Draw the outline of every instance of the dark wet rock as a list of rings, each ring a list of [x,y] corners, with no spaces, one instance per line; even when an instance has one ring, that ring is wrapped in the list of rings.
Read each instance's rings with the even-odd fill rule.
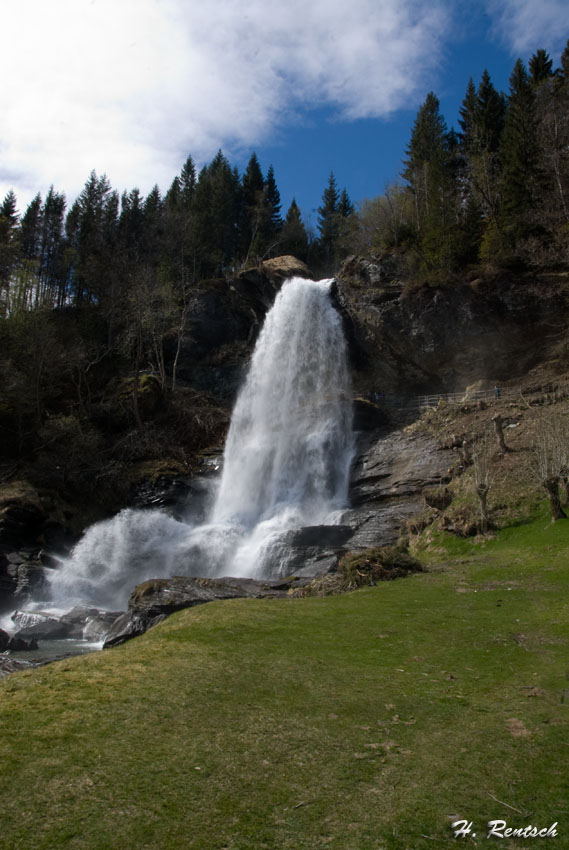
[[[34,639],[38,641],[67,639],[73,636],[73,625],[56,618],[47,618],[34,624],[21,629],[16,632],[15,637],[21,638],[25,640],[29,640]]]
[[[137,489],[131,507],[140,508],[164,508],[174,506],[187,497],[191,487],[190,479],[178,476],[162,474],[155,479],[143,482]]]
[[[82,635],[84,640],[96,642],[103,641],[108,634],[111,627],[123,612],[117,612],[97,611],[97,614],[91,614],[87,619],[83,627]]]
[[[379,405],[369,400],[362,398],[356,398],[353,403],[353,427],[354,431],[372,431],[385,426],[389,423],[389,415],[386,410]]]
[[[70,639],[94,641],[102,640],[112,625],[122,612],[116,611],[112,612],[85,606],[77,606],[59,617],[50,613],[39,611],[15,611],[11,618],[17,631],[15,636],[27,639],[34,638],[41,641],[49,640]]]
[[[6,554],[0,552],[0,610],[9,610],[12,605],[11,600],[17,585],[17,580],[15,576],[7,570],[10,564]]]
[[[143,634],[149,629],[161,622],[166,618],[167,614],[160,614],[155,617],[151,617],[131,611],[120,615],[110,627],[105,636],[103,648],[109,648],[118,645]]]
[[[15,585],[12,594],[12,598],[20,606],[23,600],[28,600],[35,595],[41,597],[42,591],[46,590],[47,579],[46,578],[46,568],[33,556],[28,559],[19,558],[17,563],[10,562],[7,567],[7,573],[14,581]]]
[[[171,475],[160,475],[155,480],[143,482],[138,489],[132,504],[133,508],[148,508],[165,510],[171,515],[178,519],[188,518],[197,523],[205,520],[212,498],[212,486],[211,477],[219,472],[221,460],[218,452],[212,459],[209,465],[208,459],[203,458],[204,473],[190,478]]]
[[[27,641],[20,637],[10,635],[0,628],[0,652],[11,651],[29,651],[36,650],[38,647],[37,641],[34,639]]]
[[[129,600],[129,610],[152,617],[162,614],[170,614],[181,609],[212,601],[239,598],[257,598],[283,596],[288,588],[287,582],[258,581],[253,579],[226,577],[218,579],[176,576],[168,579],[152,579],[136,586]]]
[[[318,525],[316,526],[307,526],[286,533],[286,541],[288,545],[296,548],[309,547],[319,547],[326,548],[343,546],[351,536],[353,530],[347,525],[336,525],[330,526]]]
[[[16,610],[11,616],[11,621],[13,622],[16,629],[24,629],[45,621],[55,619],[54,617],[46,612],[38,611],[30,611]]]
[[[0,678],[1,678],[12,673],[32,668],[35,664],[20,659],[16,659],[8,655],[0,654]]]
[[[114,622],[105,638],[104,649],[119,644],[143,633],[176,611],[213,601],[240,598],[269,598],[286,597],[291,586],[300,586],[299,580],[277,581],[263,581],[251,579],[227,577],[216,579],[176,576],[166,579],[152,579],[142,583],[135,588],[129,600],[129,610]]]
[[[70,630],[69,637],[80,638],[92,641],[98,641],[103,639],[111,626],[123,612],[121,611],[107,611],[92,607],[82,606],[76,606],[60,618],[61,622],[70,626]]]
[[[42,565],[55,569],[60,568],[63,562],[62,559],[44,550],[41,550],[38,555],[38,559]]]
[[[282,533],[267,546],[264,561],[266,573],[273,577],[283,576],[287,577],[308,578],[335,570],[340,556],[345,553],[345,546],[353,534],[353,529],[347,525],[339,525],[329,526],[320,525],[306,527]]]

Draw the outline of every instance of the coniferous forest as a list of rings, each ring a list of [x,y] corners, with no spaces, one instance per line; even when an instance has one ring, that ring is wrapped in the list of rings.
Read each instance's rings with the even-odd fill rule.
[[[0,203],[0,425],[4,461],[48,451],[59,476],[89,479],[89,460],[96,452],[108,450],[107,468],[129,454],[128,440],[114,452],[105,447],[103,416],[102,388],[114,381],[131,381],[116,392],[132,392],[131,421],[139,445],[146,423],[141,397],[148,375],[168,402],[172,425],[180,428],[188,406],[176,409],[176,357],[165,355],[165,344],[174,353],[193,294],[203,281],[229,277],[268,258],[290,253],[306,263],[316,275],[331,275],[348,254],[373,255],[397,254],[407,280],[445,286],[470,269],[485,265],[504,270],[567,269],[569,257],[569,42],[557,66],[544,50],[537,50],[526,67],[520,59],[513,66],[506,94],[496,89],[486,69],[468,82],[455,129],[448,127],[436,95],[431,92],[419,108],[402,161],[400,181],[354,207],[346,189],[340,189],[332,172],[322,192],[316,233],[306,226],[295,200],[284,213],[273,166],[264,173],[255,153],[241,175],[220,151],[198,174],[191,154],[164,195],[157,186],[144,198],[136,187],[119,197],[105,176],[91,172],[81,193],[72,204],[53,186],[44,198],[38,194],[22,212],[12,191]],[[194,416],[190,443],[203,444],[211,426],[205,414]],[[114,422],[118,434],[129,430]],[[194,396],[191,410],[200,409]]]

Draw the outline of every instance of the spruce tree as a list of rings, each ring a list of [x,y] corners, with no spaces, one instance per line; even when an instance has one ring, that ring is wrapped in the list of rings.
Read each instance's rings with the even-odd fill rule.
[[[347,219],[351,216],[354,211],[354,207],[345,188],[343,188],[340,194],[338,205],[338,212],[342,219]]]
[[[538,132],[535,91],[522,59],[518,59],[510,77],[510,90],[501,149],[503,169],[502,191],[503,197],[503,216],[504,224],[513,233],[520,234],[526,214],[532,209],[536,196],[539,179],[539,155]]]
[[[65,302],[67,295],[67,272],[65,254],[64,226],[66,202],[65,195],[56,192],[52,184],[49,190],[43,205],[42,218],[40,273],[42,289],[51,292],[52,302],[61,307]]]
[[[532,83],[537,86],[553,77],[552,66],[552,61],[545,50],[539,49],[530,59],[528,65],[531,76]]]
[[[270,239],[282,229],[283,221],[281,215],[281,200],[274,173],[274,168],[270,164],[264,184],[264,193],[265,203],[268,214],[268,235]]]
[[[459,202],[456,183],[454,179],[457,165],[457,138],[453,130],[449,135],[444,117],[440,114],[439,101],[435,94],[430,92],[419,110],[411,132],[411,138],[406,150],[407,157],[403,162],[404,168],[402,175],[408,183],[415,211],[416,246],[421,266],[427,270],[448,269],[452,262],[453,249],[452,244],[456,236],[457,206]]]
[[[265,204],[265,183],[259,162],[255,152],[251,156],[241,182],[241,206],[239,228],[240,253],[244,263],[251,257],[262,255],[267,212]]]
[[[485,151],[496,153],[500,147],[506,111],[506,102],[503,94],[497,92],[491,81],[488,71],[484,69],[477,93],[477,102],[475,127],[476,147],[477,152]]]
[[[281,234],[281,241],[280,245],[283,253],[290,254],[303,261],[308,258],[308,239],[307,232],[301,217],[301,213],[294,197],[286,214]]]
[[[472,77],[469,80],[465,96],[459,109],[459,123],[461,130],[459,136],[461,148],[464,155],[468,155],[472,150],[474,146],[474,133],[477,115],[478,101],[476,90]]]
[[[29,204],[20,222],[20,254],[24,260],[38,260],[40,255],[41,247],[42,217],[42,202],[41,195],[38,193]]]
[[[181,170],[179,181],[179,186],[181,201],[185,209],[188,210],[193,199],[196,185],[196,171],[194,161],[190,154]]]
[[[17,226],[18,222],[17,201],[14,191],[10,190],[5,197],[0,207],[0,309],[4,314],[9,308],[10,295],[9,293],[12,273],[16,266],[18,253],[17,244]]]
[[[335,244],[339,233],[339,196],[335,177],[332,171],[329,176],[328,183],[322,195],[322,202],[318,209],[318,225],[320,237],[320,244],[324,255],[325,261],[329,264],[333,256]]]

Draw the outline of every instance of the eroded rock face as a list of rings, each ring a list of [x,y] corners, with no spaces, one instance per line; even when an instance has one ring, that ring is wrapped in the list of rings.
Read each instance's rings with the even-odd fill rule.
[[[441,449],[436,439],[423,435],[416,435],[399,430],[388,434],[380,433],[361,435],[351,479],[350,498],[352,508],[343,515],[342,521],[354,530],[348,544],[352,549],[386,545],[396,542],[407,519],[420,511],[423,506],[423,489],[436,486],[448,480],[449,470],[456,456],[450,449]]]
[[[569,309],[562,276],[501,275],[489,280],[481,279],[450,283],[445,286],[410,289],[404,284],[397,257],[389,256],[377,263],[352,256],[344,263],[336,278],[335,297],[344,318],[356,374],[356,381],[406,396],[424,393],[464,391],[466,386],[481,379],[501,382],[525,375],[536,363],[549,357],[566,325]]]

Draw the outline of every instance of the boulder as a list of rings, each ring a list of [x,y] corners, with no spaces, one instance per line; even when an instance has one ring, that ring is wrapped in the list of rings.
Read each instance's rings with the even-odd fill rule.
[[[66,639],[74,636],[72,624],[64,622],[60,619],[52,618],[46,618],[46,619],[33,625],[21,629],[16,632],[14,637],[26,640],[34,639],[38,641]]]
[[[289,589],[294,586],[299,586],[299,581],[295,579],[284,581],[259,581],[252,579],[226,577],[217,579],[175,576],[167,579],[152,579],[142,583],[135,588],[129,600],[129,610],[117,618],[108,632],[104,644],[104,648],[115,646],[143,633],[176,611],[213,601],[238,598],[265,598],[286,597]]]
[[[6,632],[0,628],[0,652],[11,651],[29,651],[36,650],[38,647],[37,641],[34,639],[27,641],[16,636],[11,636]]]
[[[8,655],[4,655],[0,654],[0,678],[12,673],[31,668],[35,664],[23,660],[14,658]]]

